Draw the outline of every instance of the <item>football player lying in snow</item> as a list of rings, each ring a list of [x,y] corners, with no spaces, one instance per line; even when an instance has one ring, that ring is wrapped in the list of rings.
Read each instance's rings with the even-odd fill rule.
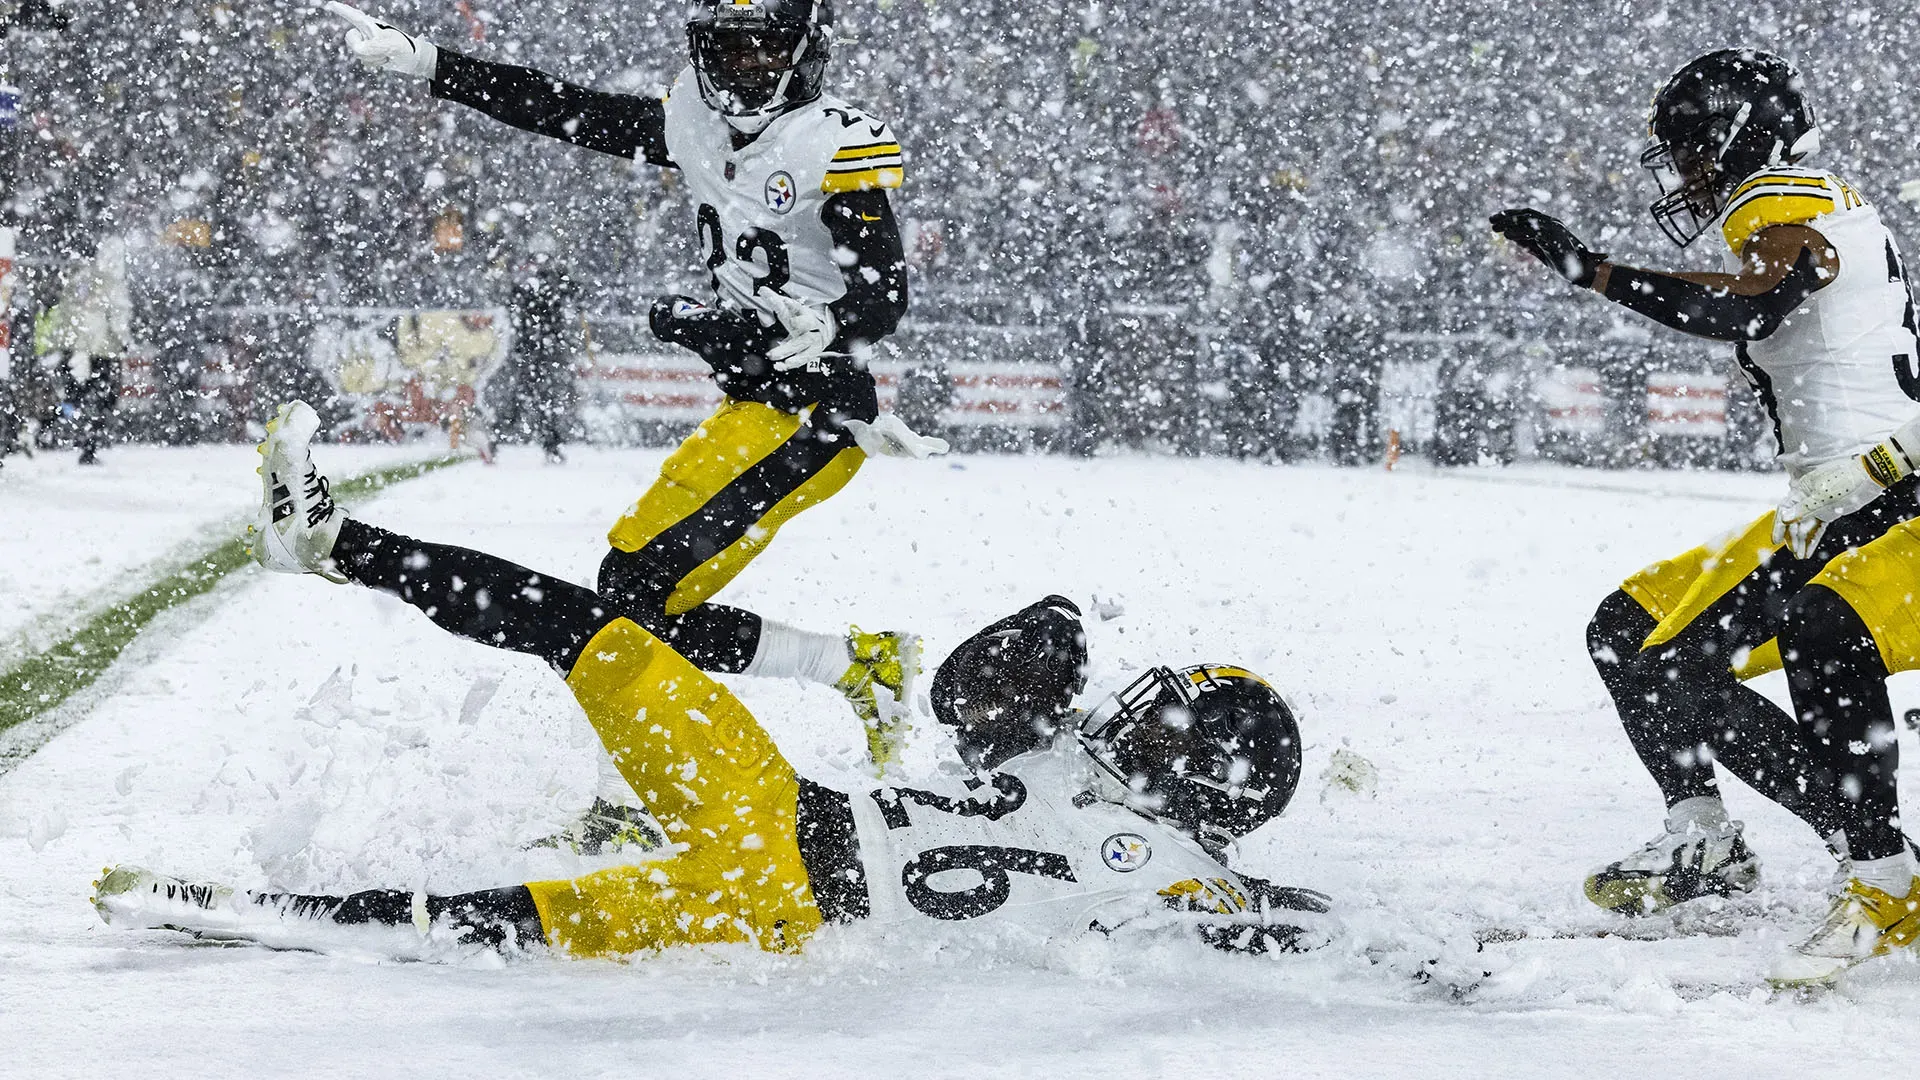
[[[1287,706],[1266,682],[1236,667],[1156,668],[1088,714],[1069,711],[1086,655],[1075,608],[1053,596],[970,638],[936,672],[934,695],[975,775],[949,792],[890,787],[849,795],[799,777],[752,714],[730,692],[636,622],[610,613],[597,594],[480,553],[412,540],[347,517],[283,424],[263,450],[309,483],[279,486],[270,472],[258,543],[317,553],[306,569],[396,594],[456,635],[541,657],[562,674],[608,751],[673,843],[667,857],[579,877],[442,897],[379,889],[342,897],[244,892],[121,866],[98,881],[93,902],[108,923],[297,948],[355,947],[420,957],[449,942],[515,950],[544,945],[573,956],[619,955],[683,944],[752,943],[766,950],[798,950],[822,924],[865,919],[997,922],[1040,937],[1184,925],[1216,948],[1249,952],[1300,949],[1324,939],[1314,927],[1327,899],[1307,890],[1278,887],[1227,868],[1227,847],[1282,812],[1299,781],[1299,730]]]

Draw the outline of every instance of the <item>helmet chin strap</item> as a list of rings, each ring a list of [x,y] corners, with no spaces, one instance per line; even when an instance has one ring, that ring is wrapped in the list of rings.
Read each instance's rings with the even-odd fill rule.
[[[1751,101],[1742,104],[1733,121],[1727,134],[1723,139],[1721,145],[1715,153],[1713,160],[1716,167],[1720,165],[1726,152],[1744,129],[1751,116],[1753,108]]]

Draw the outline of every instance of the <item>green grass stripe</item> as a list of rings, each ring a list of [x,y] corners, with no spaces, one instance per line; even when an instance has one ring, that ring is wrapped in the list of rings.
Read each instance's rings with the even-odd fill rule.
[[[95,682],[156,616],[211,591],[228,575],[252,562],[245,536],[215,545],[136,595],[97,614],[65,638],[0,675],[0,733],[54,709]],[[343,501],[363,499],[391,486],[468,459],[464,456],[447,456],[375,470],[332,485],[333,496]]]

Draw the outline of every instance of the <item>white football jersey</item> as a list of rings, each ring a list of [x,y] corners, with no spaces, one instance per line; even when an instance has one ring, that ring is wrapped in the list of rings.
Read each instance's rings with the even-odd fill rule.
[[[1897,243],[1875,209],[1832,173],[1800,168],[1772,168],[1749,179],[1736,192],[1720,222],[1734,270],[1747,241],[1766,226],[1801,223],[1819,232],[1839,255],[1839,276],[1815,293],[1765,340],[1747,343],[1741,351],[1741,366],[1774,421],[1781,463],[1794,478],[1818,464],[1868,450],[1920,412],[1920,348],[1906,276]]]
[[[1230,902],[1244,895],[1243,883],[1190,839],[1110,802],[1074,799],[1089,788],[1090,765],[1075,746],[1022,754],[993,775],[953,785],[950,792],[891,787],[851,796],[873,919],[997,922],[1043,938],[1117,927],[1137,917],[1166,910],[1168,896],[1185,896],[1210,907],[1215,897]]]
[[[845,283],[821,212],[835,193],[900,187],[905,176],[901,148],[889,125],[830,95],[777,117],[754,141],[736,151],[727,121],[704,104],[691,66],[678,77],[665,104],[665,135],[670,158],[680,168],[697,202],[700,240],[720,300],[738,308],[759,308],[755,292],[765,286],[824,308],[845,294]]]

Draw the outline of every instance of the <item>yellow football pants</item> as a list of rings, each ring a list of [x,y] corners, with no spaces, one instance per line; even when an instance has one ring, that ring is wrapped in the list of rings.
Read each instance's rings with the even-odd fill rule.
[[[573,880],[528,883],[550,945],[580,957],[616,955],[682,944],[749,942],[772,951],[795,949],[822,924],[796,837],[799,778],[751,713],[733,695],[649,632],[627,619],[614,619],[591,640],[567,680],[617,766],[681,851],[667,859],[604,871]]]
[[[1898,522],[1878,536],[1842,551],[1806,577],[1807,564],[1796,562],[1784,546],[1772,543],[1774,515],[1770,512],[1750,524],[1673,559],[1654,564],[1628,579],[1622,586],[1658,623],[1643,647],[1651,648],[1673,640],[1698,620],[1731,601],[1737,589],[1790,592],[1815,584],[1830,588],[1846,600],[1870,630],[1889,673],[1920,669],[1920,621],[1914,601],[1920,590],[1920,521]],[[1730,658],[1732,668],[1742,680],[1782,667],[1776,638],[1750,641]]]
[[[772,540],[779,528],[795,515],[842,490],[866,459],[844,430],[826,431],[808,422],[808,414],[794,414],[761,403],[728,399],[665,461],[658,479],[610,530],[609,543],[620,551],[641,554],[677,582],[665,602],[665,614],[680,615],[707,601],[746,567]]]

